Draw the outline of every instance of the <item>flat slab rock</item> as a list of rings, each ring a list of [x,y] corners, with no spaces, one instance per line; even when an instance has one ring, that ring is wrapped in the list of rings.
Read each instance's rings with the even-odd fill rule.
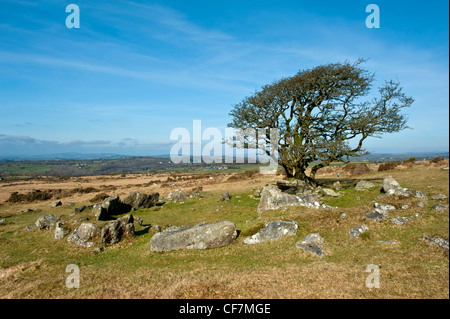
[[[153,236],[150,241],[150,251],[163,252],[182,249],[207,249],[225,246],[233,243],[237,236],[237,232],[235,224],[229,221],[216,222],[218,223],[207,224],[201,223],[194,226],[188,226],[170,227],[163,231],[154,235]]]
[[[255,234],[251,236],[244,238],[243,243],[250,244],[254,244],[262,242],[269,241],[277,240],[284,236],[291,235],[295,235],[298,229],[298,225],[296,221],[271,221],[273,222],[266,223],[264,228]]]
[[[363,215],[363,218],[368,219],[374,221],[380,221],[388,217],[389,215],[387,211],[387,210],[382,209],[378,208],[374,208],[374,209],[370,211]]]
[[[449,250],[449,241],[444,239],[440,237],[432,237],[427,235],[423,235],[422,238],[431,244],[436,245],[444,249]]]

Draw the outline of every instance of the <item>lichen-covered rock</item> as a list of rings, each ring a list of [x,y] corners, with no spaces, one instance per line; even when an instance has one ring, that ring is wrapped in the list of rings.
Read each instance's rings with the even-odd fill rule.
[[[365,214],[364,214],[363,218],[378,222],[388,217],[389,215],[387,211],[379,208],[375,208]]]
[[[423,235],[422,238],[431,244],[436,245],[444,249],[449,250],[449,241],[444,239],[440,237],[432,237],[427,235]]]
[[[255,234],[251,236],[244,238],[243,242],[247,244],[254,244],[266,241],[277,240],[284,236],[289,235],[295,235],[298,229],[298,225],[296,221],[274,221],[265,224],[265,227]]]
[[[449,208],[446,206],[439,204],[435,204],[437,205],[433,205],[432,208],[433,210],[442,211],[447,211]]]
[[[359,225],[355,227],[351,229],[350,228],[349,235],[351,237],[357,238],[363,233],[367,232],[370,229],[367,226],[363,225]]]
[[[113,215],[118,215],[127,213],[132,209],[131,205],[123,204],[118,196],[113,196],[105,199],[102,203],[94,205],[93,211],[95,217],[99,220],[108,220]]]
[[[361,180],[356,184],[355,189],[357,191],[366,191],[371,188],[375,187],[375,184],[372,183],[365,180]]]
[[[317,233],[312,233],[307,235],[302,239],[303,240],[296,243],[296,247],[301,249],[305,252],[308,252],[313,254],[320,258],[321,258],[326,255],[325,254],[321,245],[324,241],[324,239]]]
[[[67,241],[71,242],[79,246],[86,247],[90,247],[94,245],[94,243],[89,241],[92,240],[100,234],[101,230],[98,226],[92,223],[83,223],[78,227],[76,228],[68,238]]]
[[[101,242],[107,244],[115,244],[121,241],[125,237],[130,237],[134,235],[134,226],[133,222],[134,222],[133,216],[130,214],[109,222],[102,228],[101,233]]]
[[[219,222],[210,224],[201,224],[191,227],[187,226],[175,227],[171,227],[161,232],[154,234],[150,241],[150,250],[155,251],[162,252],[181,249],[204,249],[220,247],[233,243],[237,235],[236,225],[232,222],[228,221]]]
[[[39,229],[46,229],[50,230],[52,229],[59,218],[54,216],[53,214],[50,214],[46,215],[39,217],[35,223],[36,227]]]
[[[137,209],[144,208],[149,208],[154,206],[159,200],[159,193],[156,192],[148,194],[144,194],[137,192],[133,192],[126,197],[122,201],[123,204],[128,205],[137,210]]]
[[[393,224],[401,226],[402,225],[403,225],[411,220],[411,218],[403,217],[394,217],[396,218],[392,218],[391,221]]]
[[[65,224],[62,222],[57,222],[56,225],[54,232],[54,238],[57,239],[62,239],[67,235],[69,234],[69,230],[67,230],[62,227]]]
[[[395,210],[396,208],[395,206],[387,204],[379,203],[375,203],[374,206],[375,208],[379,208],[379,209],[387,211],[391,210]]]
[[[166,200],[170,201],[175,202],[186,199],[188,196],[180,189],[176,189],[168,194],[165,198]]]
[[[261,193],[261,196],[257,210],[258,213],[262,213],[266,210],[273,210],[285,207],[292,206],[305,206],[305,207],[318,209],[323,208],[330,208],[329,206],[321,204],[317,195],[316,194],[296,195],[290,194],[283,192],[277,187],[274,185],[269,185],[264,187]]]
[[[402,188],[398,182],[391,176],[388,176],[384,178],[383,182],[383,186],[382,190],[384,193],[388,193],[388,191],[393,190],[400,189]]]

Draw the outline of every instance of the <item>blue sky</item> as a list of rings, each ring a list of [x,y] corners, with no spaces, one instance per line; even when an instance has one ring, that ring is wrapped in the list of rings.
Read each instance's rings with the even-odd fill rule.
[[[364,147],[373,152],[449,151],[449,39],[448,2],[440,0],[418,1],[299,1],[224,1],[220,0],[148,1],[10,1],[0,0],[0,155],[32,155],[68,152],[89,153],[112,153],[130,155],[156,155],[170,153],[170,132],[179,126],[192,130],[193,120],[201,120],[203,129],[213,126],[223,130],[231,120],[228,114],[234,105],[266,84],[304,69],[327,63],[353,61],[361,57],[369,59],[364,67],[376,74],[376,86],[386,80],[399,80],[407,94],[415,98],[415,104],[407,112],[411,129],[367,141]],[[80,29],[68,29],[65,24],[66,16],[65,7],[73,2],[80,7]],[[376,3],[380,9],[380,29],[368,29],[365,24],[367,4]]]

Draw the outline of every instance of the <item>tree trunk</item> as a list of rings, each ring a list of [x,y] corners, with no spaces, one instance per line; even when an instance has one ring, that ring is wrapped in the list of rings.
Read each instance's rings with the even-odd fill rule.
[[[317,183],[314,178],[307,176],[305,172],[305,168],[299,166],[295,167],[289,166],[285,164],[281,164],[281,165],[285,171],[287,177],[301,180],[305,182],[309,185],[313,187],[317,187]]]

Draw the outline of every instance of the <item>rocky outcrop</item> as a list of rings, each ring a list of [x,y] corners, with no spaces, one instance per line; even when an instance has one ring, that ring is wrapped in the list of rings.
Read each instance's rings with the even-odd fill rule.
[[[136,210],[142,208],[149,208],[155,206],[155,205],[159,200],[159,193],[156,192],[148,194],[144,194],[137,192],[133,192],[121,201],[125,205],[127,205]]]
[[[188,226],[174,227],[170,227],[162,232],[154,234],[150,242],[150,250],[153,251],[163,252],[182,249],[204,249],[220,247],[233,243],[237,235],[236,227],[234,223],[229,221],[216,222],[218,223],[206,224],[202,223],[192,227]]]
[[[133,216],[130,214],[109,222],[102,228],[101,233],[101,242],[107,244],[115,244],[121,241],[125,237],[129,237],[133,236],[135,231],[133,222],[134,222]]]
[[[295,235],[298,229],[298,225],[296,221],[274,221],[265,224],[265,227],[255,234],[251,236],[244,238],[243,242],[247,244],[254,244],[262,242],[267,241],[277,240],[284,236],[289,235]]]
[[[402,188],[398,182],[391,176],[384,177],[382,190],[384,193],[387,193],[391,190],[402,189]]]
[[[92,223],[83,223],[78,227],[76,228],[68,238],[67,241],[71,242],[79,246],[84,247],[90,247],[94,245],[94,244],[91,240],[99,235],[100,235],[101,231],[100,227]]]
[[[131,205],[128,205],[121,202],[119,196],[113,196],[105,199],[102,203],[94,205],[93,211],[95,217],[99,220],[108,220],[114,215],[118,215],[127,213],[131,211],[132,207]]]
[[[50,230],[54,227],[56,222],[58,221],[59,217],[55,217],[53,214],[50,214],[46,215],[39,217],[35,223],[35,226],[39,229],[46,229]]]

